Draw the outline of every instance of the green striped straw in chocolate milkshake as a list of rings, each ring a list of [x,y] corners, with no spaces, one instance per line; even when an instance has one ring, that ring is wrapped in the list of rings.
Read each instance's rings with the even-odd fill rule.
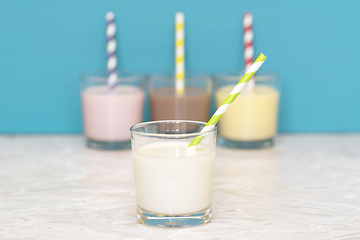
[[[211,130],[217,123],[220,119],[221,117],[230,106],[242,90],[257,71],[261,66],[263,64],[267,57],[265,55],[261,54],[259,56],[251,66],[246,72],[245,74],[227,97],[208,122],[205,126],[201,131],[202,132],[206,132]],[[194,139],[188,146],[188,150],[196,148],[197,145],[201,142],[204,137],[205,136],[199,136]]]

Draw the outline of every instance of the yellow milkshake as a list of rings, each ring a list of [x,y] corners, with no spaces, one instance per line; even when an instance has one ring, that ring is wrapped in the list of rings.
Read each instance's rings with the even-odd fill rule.
[[[269,139],[275,136],[277,129],[277,119],[278,111],[279,93],[276,89],[270,86],[261,85],[257,85],[253,92],[242,91],[223,116],[219,122],[219,135],[227,139],[235,141],[256,141]],[[216,98],[217,106],[219,107],[235,86],[229,85],[220,88],[216,93]]]

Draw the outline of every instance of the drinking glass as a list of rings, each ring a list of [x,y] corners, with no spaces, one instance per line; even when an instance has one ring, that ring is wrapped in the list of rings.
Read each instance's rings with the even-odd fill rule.
[[[216,139],[216,127],[208,132],[200,133],[201,129],[207,124],[205,122],[189,121],[184,120],[174,121],[159,121],[147,122],[135,125],[131,128],[132,148],[135,176],[136,191],[137,213],[138,218],[142,223],[153,226],[164,227],[181,227],[194,226],[207,223],[211,217],[211,212]],[[200,136],[204,136],[204,138],[197,148],[189,150],[187,147],[194,138]]]
[[[280,92],[280,74],[272,72],[259,70],[252,79],[255,81],[255,89],[251,91],[245,87],[219,121],[219,134],[218,141],[220,145],[231,148],[250,149],[259,149],[273,146],[274,142],[274,138],[277,132]],[[234,71],[221,74],[215,76],[216,86],[216,91],[215,96],[218,108],[242,77],[245,72],[239,71]]]
[[[129,130],[132,125],[139,123],[143,121],[144,103],[145,96],[144,87],[144,76],[135,73],[119,72],[115,88],[111,91],[107,83],[108,77],[106,71],[86,74],[82,75],[80,79],[82,107],[84,128],[84,132],[87,146],[91,148],[105,150],[117,150],[130,148],[130,134]]]

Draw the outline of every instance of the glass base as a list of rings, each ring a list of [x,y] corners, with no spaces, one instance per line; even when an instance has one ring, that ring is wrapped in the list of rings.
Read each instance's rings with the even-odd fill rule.
[[[110,142],[98,141],[91,139],[87,138],[86,141],[87,148],[88,147],[93,149],[102,150],[119,150],[130,149],[131,147],[131,143],[129,139],[129,141],[117,142]]]
[[[260,149],[272,147],[274,144],[274,138],[267,139],[263,140],[253,141],[242,141],[230,140],[220,136],[218,138],[218,143],[222,146],[229,148],[246,149]]]
[[[137,206],[137,216],[141,223],[151,226],[161,227],[168,228],[175,228],[195,226],[201,225],[209,222],[212,215],[212,210],[211,206],[204,210],[192,213],[181,215],[168,216],[162,214],[158,214],[144,210]]]

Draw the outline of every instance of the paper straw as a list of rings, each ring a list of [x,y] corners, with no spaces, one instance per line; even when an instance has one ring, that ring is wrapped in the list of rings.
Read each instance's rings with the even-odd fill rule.
[[[106,33],[108,41],[107,43],[107,47],[108,59],[107,66],[109,75],[108,80],[108,84],[110,91],[114,90],[116,86],[117,77],[116,68],[117,64],[116,51],[116,43],[115,36],[116,30],[115,19],[115,15],[113,12],[109,12],[106,14],[107,26]]]
[[[251,66],[245,74],[224,101],[201,131],[200,133],[205,132],[207,132],[213,129],[213,128],[217,123],[220,119],[221,117],[230,106],[242,90],[265,61],[267,57],[265,55],[261,54],[260,54],[258,58],[256,60]],[[204,137],[205,136],[199,136],[194,139],[188,146],[188,150],[196,148],[197,145],[201,142]]]
[[[244,38],[244,51],[245,67],[245,71],[247,71],[251,66],[253,62],[254,57],[253,38],[253,18],[251,13],[250,12],[246,12],[243,17]],[[246,89],[252,92],[253,92],[255,87],[255,83],[254,79],[251,79],[247,85]]]
[[[175,16],[175,66],[176,72],[175,70],[176,84],[176,91],[178,95],[183,95],[184,93],[184,89],[185,67],[185,62],[184,41],[184,14],[181,12],[177,12]]]

